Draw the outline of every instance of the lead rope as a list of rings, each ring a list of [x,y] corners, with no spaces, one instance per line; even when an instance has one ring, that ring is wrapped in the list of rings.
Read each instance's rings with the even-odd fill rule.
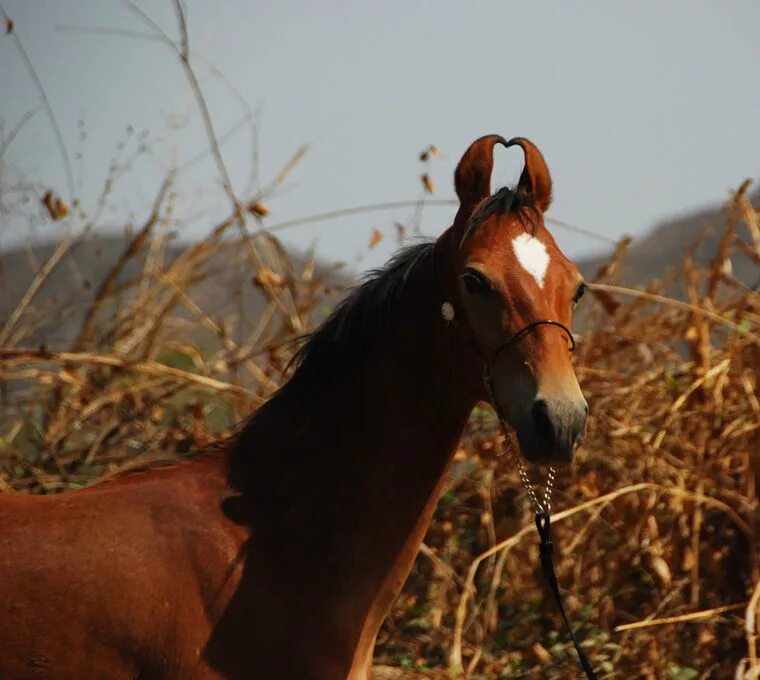
[[[575,636],[566,614],[554,567],[550,517],[551,501],[555,478],[555,470],[553,466],[549,468],[544,488],[543,501],[540,501],[524,464],[515,447],[510,447],[522,483],[535,509],[535,521],[539,537],[540,558],[543,572],[577,653],[582,667],[588,680],[597,680],[597,677]],[[498,353],[540,325],[556,326],[564,330],[570,342],[570,352],[575,348],[575,341],[571,331],[562,323],[552,320],[536,320],[515,333],[497,348],[490,360],[494,361]],[[509,441],[508,429],[494,395],[489,359],[478,350],[477,344],[471,344],[484,360],[484,374],[483,378],[488,397],[496,413],[506,441]],[[456,314],[453,305],[445,300],[440,309],[441,316],[446,323],[455,326],[466,339],[467,334],[455,321]]]
[[[535,522],[539,538],[540,560],[544,577],[550,587],[556,604],[580,661],[581,666],[588,680],[597,680],[597,676],[575,636],[573,630],[566,614],[554,566],[550,511],[556,471],[553,465],[549,467],[544,487],[543,500],[539,499],[524,463],[514,446],[509,446],[522,483],[535,510]],[[487,363],[483,378],[489,398],[497,416],[506,442],[509,441],[507,428],[494,397],[491,374]]]

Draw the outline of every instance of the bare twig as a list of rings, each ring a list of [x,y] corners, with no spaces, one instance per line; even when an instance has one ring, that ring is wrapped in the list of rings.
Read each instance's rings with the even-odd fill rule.
[[[17,135],[27,122],[33,118],[42,108],[38,107],[27,112],[15,126],[10,131],[0,144],[0,158],[2,158],[5,152]]]
[[[252,392],[240,386],[205,376],[195,374],[152,361],[131,361],[123,359],[111,354],[88,352],[51,352],[39,350],[15,349],[0,349],[0,364],[13,365],[30,361],[48,361],[65,362],[73,364],[93,364],[118,368],[128,371],[132,371],[149,375],[168,377],[191,385],[195,385],[218,392],[229,392],[249,398],[256,403],[263,401]]]
[[[16,32],[15,28],[10,34],[22,59],[34,83],[51,124],[64,165],[69,194],[69,200],[74,200],[75,196],[75,189],[72,171],[69,158],[61,132],[51,105],[44,88],[38,76],[30,58]],[[0,12],[6,25],[10,20],[0,1]]]
[[[751,677],[757,677],[760,670],[758,662],[757,644],[758,632],[758,613],[757,608],[760,601],[760,580],[755,585],[755,586],[745,614],[745,630],[750,662]]]
[[[73,244],[73,238],[67,237],[58,243],[54,251],[37,274],[29,287],[0,332],[0,348],[5,347],[9,340],[18,322],[44,283],[55,268],[69,252]]]
[[[243,225],[244,219],[241,206],[235,195],[231,179],[224,162],[216,133],[209,109],[190,61],[189,38],[185,13],[180,0],[172,0],[180,27],[180,33],[181,47],[177,50],[186,74],[196,98],[206,130],[207,135],[217,167],[222,180],[223,186],[235,208],[238,221]]]
[[[614,285],[598,283],[588,283],[589,290],[598,290],[610,293],[615,293],[645,300],[692,312],[700,313],[717,323],[732,329],[736,333],[751,340],[756,344],[760,344],[760,336],[743,328],[738,324],[707,309],[665,296],[640,290]]]
[[[617,626],[613,632],[621,632],[633,630],[638,630],[656,626],[680,623],[701,621],[712,618],[721,614],[746,608],[747,603],[741,603],[739,604],[727,605],[690,613],[655,619],[651,619]]]

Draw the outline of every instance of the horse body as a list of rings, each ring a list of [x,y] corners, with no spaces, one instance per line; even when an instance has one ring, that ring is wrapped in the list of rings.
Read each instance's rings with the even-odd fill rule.
[[[139,473],[89,489],[56,496],[30,497],[19,494],[5,494],[0,505],[0,588],[3,594],[0,622],[0,675],[4,678],[83,678],[190,677],[210,632],[215,607],[223,607],[240,574],[231,571],[242,538],[240,528],[225,518],[220,509],[225,487],[225,468],[217,456],[208,456],[167,469]]]
[[[517,260],[497,237],[507,231],[512,240],[525,229],[522,213],[490,211],[473,225],[472,213],[488,194],[494,138],[482,138],[471,147],[457,169],[457,190],[462,202],[455,224],[434,243],[411,247],[349,297],[302,349],[295,374],[251,419],[230,445],[169,468],[136,473],[89,489],[51,497],[0,495],[0,678],[278,678],[304,680],[368,680],[376,634],[410,570],[434,510],[445,474],[471,409],[479,399],[488,398],[482,382],[485,356],[531,314],[567,323],[578,275],[537,221],[533,236],[545,250],[539,277],[535,261]],[[485,363],[495,383],[496,406],[514,420],[520,438],[546,458],[565,458],[578,439],[578,391],[562,334],[546,325]],[[548,205],[549,173],[537,174],[530,144],[521,184],[532,183],[542,210]],[[492,276],[489,292],[461,280],[467,262],[466,276]],[[452,313],[440,314],[444,302],[461,315],[460,330],[452,326]],[[519,272],[522,265],[527,278],[508,285],[505,272]],[[515,382],[511,391],[504,388],[505,375]]]

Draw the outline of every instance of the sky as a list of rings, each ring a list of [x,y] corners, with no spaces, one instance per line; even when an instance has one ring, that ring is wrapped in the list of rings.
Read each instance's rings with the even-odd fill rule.
[[[310,149],[268,203],[267,224],[358,205],[420,199],[423,170],[435,181],[435,199],[453,198],[453,168],[470,142],[486,133],[529,137],[543,150],[554,179],[554,204],[547,215],[601,235],[599,240],[556,227],[550,228],[571,258],[610,248],[604,240],[642,234],[664,219],[723,201],[744,179],[760,177],[760,40],[760,4],[754,0],[726,2],[466,2],[297,2],[290,0],[186,0],[192,62],[218,134],[235,129],[221,148],[236,194],[245,200],[260,183],[266,184],[301,145]],[[100,229],[116,229],[143,220],[166,172],[209,149],[197,104],[179,60],[134,7],[119,0],[0,0],[38,75],[55,116],[72,169],[73,189],[69,187],[61,152],[35,86],[11,36],[0,36],[0,119],[5,137],[29,112],[34,112],[5,150],[0,169],[0,198],[6,207],[16,191],[54,189],[69,203],[75,197],[90,216],[115,157],[118,180],[97,223]],[[394,222],[414,223],[415,207],[359,214],[282,231],[286,243],[362,269],[381,264],[396,247]],[[171,228],[185,238],[198,237],[229,213],[218,168],[208,153],[178,175]],[[83,226],[76,216],[55,225],[44,219],[36,201],[21,214],[1,212],[0,248],[25,239],[52,239]],[[180,35],[171,0],[137,0],[136,6],[173,40]],[[426,206],[421,213],[421,233],[435,237],[452,222],[455,206]],[[497,152],[494,185],[515,182],[522,164],[518,148]],[[440,153],[423,169],[418,153],[432,143]],[[386,237],[368,252],[371,230],[379,229]],[[245,120],[255,114],[256,135]],[[126,173],[119,169],[135,153]]]

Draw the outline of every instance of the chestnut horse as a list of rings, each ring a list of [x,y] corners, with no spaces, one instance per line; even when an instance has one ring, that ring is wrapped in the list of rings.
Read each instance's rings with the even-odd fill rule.
[[[44,498],[12,493],[0,497],[0,678],[22,678],[241,678],[313,680],[368,679],[377,632],[409,572],[431,518],[451,457],[474,404],[489,397],[482,378],[487,366],[496,408],[516,431],[524,456],[538,463],[568,462],[583,437],[587,408],[572,368],[567,327],[583,285],[578,270],[561,252],[544,225],[543,216],[551,201],[551,178],[542,155],[529,140],[488,136],[474,142],[456,168],[455,185],[460,204],[454,223],[437,241],[409,247],[357,288],[299,350],[297,367],[289,381],[251,418],[232,443],[170,467],[131,474],[84,490]],[[521,146],[526,160],[517,188],[490,191],[494,144]]]

